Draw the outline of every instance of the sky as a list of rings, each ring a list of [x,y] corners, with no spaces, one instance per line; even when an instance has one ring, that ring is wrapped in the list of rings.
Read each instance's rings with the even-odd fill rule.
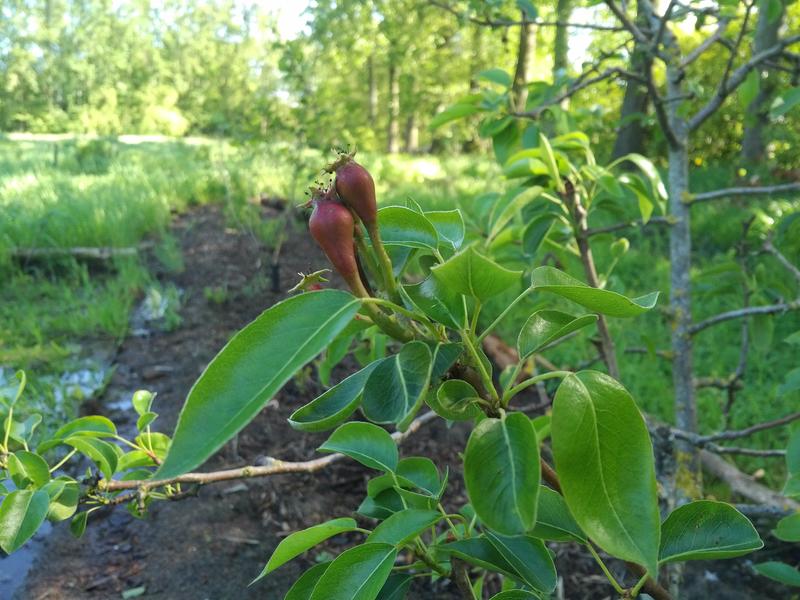
[[[308,6],[309,0],[262,0],[260,4],[278,19],[278,26],[280,34],[283,39],[290,39],[295,38],[305,25],[307,17],[302,14]]]

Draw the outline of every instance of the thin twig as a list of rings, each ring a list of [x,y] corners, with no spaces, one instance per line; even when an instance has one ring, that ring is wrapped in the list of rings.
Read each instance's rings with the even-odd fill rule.
[[[796,412],[777,419],[753,425],[747,428],[739,430],[726,431],[699,437],[700,440],[706,442],[710,441],[731,440],[749,436],[764,430],[780,427],[786,425],[795,421],[800,420],[800,412]]]
[[[202,485],[230,480],[269,476],[278,474],[291,473],[312,473],[320,470],[344,458],[343,454],[336,453],[323,457],[307,461],[289,462],[267,457],[266,464],[249,466],[212,472],[195,472],[168,479],[132,480],[128,481],[114,480],[101,480],[97,488],[104,491],[115,491],[137,489],[150,489],[170,484],[187,483]],[[414,419],[405,432],[395,432],[391,436],[398,445],[423,426],[437,417],[436,413],[428,412]]]
[[[717,28],[713,34],[709,36],[699,45],[682,59],[679,66],[683,69],[690,65],[701,56],[714,44],[720,41],[730,22],[729,18],[726,17],[719,20]]]
[[[756,315],[763,315],[780,313],[792,310],[800,309],[800,298],[791,302],[786,302],[769,305],[750,307],[730,311],[716,315],[690,326],[688,331],[690,335],[694,335],[714,325],[730,320]]]
[[[772,241],[768,238],[764,244],[764,250],[773,255],[800,283],[800,269],[793,264],[773,245]]]
[[[673,225],[673,220],[667,216],[657,216],[655,217],[651,217],[646,224],[640,219],[628,222],[622,222],[607,226],[587,229],[586,234],[589,237],[596,235],[618,231],[624,229],[636,227],[643,227],[653,225]]]
[[[768,196],[776,194],[789,193],[800,193],[800,183],[789,183],[769,186],[749,187],[735,187],[694,194],[689,201],[690,204],[738,196],[744,196],[761,195]]]

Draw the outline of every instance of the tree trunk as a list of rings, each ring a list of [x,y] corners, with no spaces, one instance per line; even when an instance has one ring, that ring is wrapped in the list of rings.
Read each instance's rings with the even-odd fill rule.
[[[512,89],[516,111],[524,111],[527,98],[527,84],[529,80],[529,73],[532,53],[535,48],[535,29],[523,13],[523,23],[520,27],[518,49]]]
[[[400,91],[399,76],[397,68],[393,60],[391,60],[389,66],[389,101],[387,139],[387,151],[390,155],[399,152],[399,138],[400,134],[399,127],[400,99]]]
[[[645,133],[641,117],[646,113],[649,100],[648,92],[645,86],[638,82],[628,81],[627,83],[619,118],[620,125],[612,154],[612,160],[631,153],[643,154],[645,150]],[[630,69],[632,73],[644,74],[650,71],[652,61],[648,58],[647,49],[640,43],[636,41],[630,62]],[[637,26],[647,28],[647,16],[639,1],[637,12]]]
[[[405,127],[404,152],[413,153],[418,150],[419,142],[419,128],[416,109],[417,101],[417,92],[416,79],[411,75],[409,86],[409,101],[406,103],[411,107],[406,109],[409,111]]]
[[[478,85],[477,75],[482,69],[483,41],[483,26],[474,24],[472,36],[472,57],[470,67],[469,92],[474,93],[478,91],[480,86]]]
[[[377,119],[378,93],[375,70],[374,63],[374,57],[372,54],[368,57],[367,64],[368,90],[368,116],[370,125],[375,127]]]
[[[554,43],[553,66],[552,76],[555,82],[566,73],[568,66],[568,38],[569,32],[567,27],[564,24],[556,26]],[[559,23],[565,23],[569,21],[572,11],[572,0],[557,0],[556,11],[556,18]]]
[[[745,127],[742,144],[742,160],[749,164],[756,164],[764,158],[768,141],[765,137],[765,130],[769,122],[769,110],[776,87],[775,74],[767,70],[763,70],[760,77],[758,94],[747,107],[745,114]],[[778,33],[784,19],[785,12],[784,3],[778,2],[781,11],[776,15],[769,15],[769,0],[760,0],[758,7],[758,19],[755,32],[752,54],[757,54],[775,45],[779,40]]]

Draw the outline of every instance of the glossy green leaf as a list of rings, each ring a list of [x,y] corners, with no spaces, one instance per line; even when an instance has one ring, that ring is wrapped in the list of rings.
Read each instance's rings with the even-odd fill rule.
[[[521,590],[508,590],[493,596],[490,600],[537,600],[541,597],[532,592]]]
[[[396,471],[398,477],[408,480],[415,486],[432,495],[438,494],[441,486],[440,476],[436,465],[429,459],[425,457],[408,457],[399,461]]]
[[[374,497],[368,496],[361,503],[356,512],[363,516],[382,520],[387,518],[396,512],[404,510],[403,501],[399,493],[394,489],[386,489]]]
[[[542,541],[528,535],[506,536],[487,531],[486,536],[488,540],[521,577],[523,583],[535,589],[547,592],[554,591],[557,581],[556,569],[549,551]]]
[[[106,479],[111,479],[117,468],[118,460],[118,454],[115,446],[98,438],[86,437],[71,437],[64,440],[64,443],[71,446],[94,461]]]
[[[76,512],[80,495],[80,488],[76,481],[68,477],[62,476],[50,482],[43,487],[43,491],[47,492],[50,499],[50,503],[47,518],[51,521],[56,522],[65,520],[73,516]]]
[[[746,109],[755,99],[758,94],[760,86],[760,69],[753,69],[748,74],[744,81],[738,88],[738,94],[742,107]]]
[[[480,408],[476,403],[479,397],[477,392],[468,382],[457,379],[451,379],[443,382],[436,391],[428,396],[428,404],[438,415],[446,419],[454,421],[472,420],[480,414]]]
[[[384,585],[393,567],[398,552],[393,545],[381,543],[367,543],[347,550],[337,557],[328,567],[320,578],[309,600],[374,600]]]
[[[451,210],[447,211],[429,211],[425,212],[425,216],[434,227],[438,235],[440,242],[445,241],[455,249],[460,248],[465,236],[465,226],[461,211],[457,210]]]
[[[50,439],[40,444],[37,450],[42,453],[59,445],[68,437],[112,437],[117,434],[116,426],[108,418],[97,415],[92,415],[78,418],[68,423],[57,430]]]
[[[313,566],[303,573],[295,582],[291,587],[284,598],[284,600],[309,600],[317,583],[325,571],[331,563],[325,562]]]
[[[536,216],[525,228],[522,235],[522,246],[524,251],[527,256],[534,256],[549,232],[553,224],[557,217],[549,213]]]
[[[483,301],[504,291],[519,281],[521,271],[513,271],[505,268],[479,253],[472,247],[468,247],[452,257],[444,263],[433,267],[431,271],[433,276],[445,287],[462,294],[472,296]]]
[[[350,518],[338,518],[291,534],[279,543],[260,574],[253,582],[254,583],[273,571],[327,539],[342,533],[354,531],[358,528],[356,521]]]
[[[477,77],[482,80],[493,82],[505,88],[510,88],[512,84],[512,78],[510,74],[504,70],[499,68],[494,68],[486,70],[480,72]]]
[[[461,343],[450,342],[436,344],[432,351],[433,355],[433,363],[431,371],[431,383],[435,383],[439,381],[459,358],[463,352],[463,346]]]
[[[529,418],[521,413],[509,413],[502,419],[486,418],[477,425],[470,436],[464,455],[464,478],[470,501],[479,518],[491,529],[504,534],[523,533],[535,524],[540,480],[539,450],[535,432]]]
[[[376,600],[404,600],[413,581],[413,577],[409,575],[400,573],[392,573],[389,577],[378,595]]]
[[[326,391],[316,399],[295,411],[289,418],[289,424],[295,429],[303,431],[314,432],[328,430],[340,424],[356,410],[360,404],[362,392],[369,376],[384,359],[374,362],[352,375]]]
[[[146,448],[152,451],[160,461],[165,458],[170,445],[170,440],[168,436],[159,432],[144,432],[137,435],[134,441],[138,446]]]
[[[466,312],[462,295],[455,290],[443,284],[435,276],[431,275],[419,283],[404,286],[404,289],[413,303],[425,314],[432,319],[453,329],[460,329],[465,327],[466,317]]]
[[[783,541],[796,543],[800,542],[800,513],[795,513],[795,514],[782,518],[777,524],[772,533],[779,539]]]
[[[479,536],[460,540],[436,547],[437,549],[461,559],[470,564],[487,570],[494,571],[515,579],[522,579],[516,572],[514,568],[485,536]]]
[[[594,371],[582,371],[565,378],[559,387],[553,402],[551,439],[556,469],[560,477],[562,492],[571,513],[584,532],[609,554],[641,564],[651,573],[657,573],[660,523],[653,451],[646,424],[633,399],[624,387],[607,375]]]
[[[429,125],[429,130],[434,130],[449,122],[457,120],[482,112],[483,109],[474,104],[459,103],[451,106],[436,115],[431,121]]]
[[[422,214],[409,208],[398,206],[388,206],[378,210],[378,219],[382,241],[384,245],[395,245],[429,249],[433,250],[437,249],[439,241],[437,231],[431,222]]]
[[[44,490],[16,490],[7,495],[0,505],[0,548],[8,554],[12,553],[22,546],[38,529],[44,521],[47,515],[49,506],[49,495]]]
[[[395,513],[379,524],[367,538],[366,542],[391,544],[400,547],[415,537],[421,532],[436,524],[442,517],[440,512],[432,510],[422,510],[410,508]]]
[[[493,219],[489,233],[489,240],[494,239],[523,208],[541,196],[543,188],[539,186],[534,186],[525,188],[503,207],[502,211]]]
[[[740,556],[759,549],[763,547],[763,543],[750,521],[732,506],[726,503],[707,500],[701,500],[686,504],[675,509],[667,518],[661,526],[661,540],[659,558],[661,563],[677,561],[722,559]]]
[[[521,361],[552,343],[570,334],[596,322],[598,317],[592,314],[576,317],[560,311],[552,310],[540,310],[533,313],[522,327],[518,336],[517,347]]]
[[[137,414],[140,416],[150,412],[155,395],[153,393],[146,390],[137,390],[132,397],[132,405]]]
[[[615,292],[593,288],[559,270],[552,267],[544,266],[533,270],[532,282],[537,290],[554,293],[596,312],[613,317],[633,317],[652,309],[656,304],[658,297],[658,292],[654,292],[638,298],[630,299]]]
[[[586,543],[586,537],[570,513],[565,501],[560,493],[541,485],[540,489],[536,523],[530,534],[535,537],[550,541],[577,541],[581,543]]]
[[[393,472],[396,468],[399,458],[397,447],[390,435],[383,429],[370,423],[358,422],[349,422],[340,426],[318,450],[322,452],[338,452],[346,455],[364,465],[373,469]]]
[[[754,569],[760,574],[773,580],[788,586],[796,587],[800,587],[800,570],[785,563],[774,561],[770,561],[754,565]]]
[[[76,514],[73,518],[69,525],[70,532],[74,537],[78,538],[82,537],[85,531],[87,525],[88,517],[90,511],[84,511]]]
[[[49,464],[40,456],[32,452],[20,450],[8,456],[7,470],[9,475],[16,486],[21,489],[32,485],[36,488],[40,488],[50,480]]]
[[[423,342],[415,341],[404,345],[400,352],[377,365],[368,378],[364,387],[362,399],[362,411],[369,420],[378,423],[397,423],[403,425],[400,429],[404,429],[421,406],[429,383],[432,365],[431,349]]]
[[[158,414],[154,412],[146,412],[141,415],[137,420],[136,426],[138,431],[143,431],[152,424],[154,420],[158,417]]]
[[[157,475],[164,478],[175,477],[200,465],[247,424],[294,373],[320,353],[352,319],[360,307],[360,302],[348,293],[336,290],[323,290],[297,295],[274,305],[234,336],[208,366],[192,388],[180,414],[170,450]]]

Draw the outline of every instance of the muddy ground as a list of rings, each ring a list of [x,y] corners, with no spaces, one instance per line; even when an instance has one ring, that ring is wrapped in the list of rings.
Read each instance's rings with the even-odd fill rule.
[[[288,533],[337,516],[350,516],[363,497],[370,472],[351,461],[343,461],[315,476],[293,474],[208,486],[194,498],[155,504],[145,520],[134,519],[122,506],[92,516],[84,539],[74,540],[64,524],[55,527],[42,545],[37,561],[14,597],[18,600],[67,600],[120,598],[125,591],[143,598],[179,600],[281,599],[293,580],[318,557],[335,554],[358,538],[341,535],[314,552],[283,567],[255,586],[248,587],[278,542]],[[116,357],[116,371],[103,396],[85,406],[83,412],[105,414],[129,429],[134,421],[126,406],[132,392],[143,387],[159,393],[154,409],[161,414],[156,428],[170,433],[188,390],[203,368],[233,333],[287,293],[270,291],[266,250],[250,236],[227,227],[218,208],[204,207],[177,218],[172,229],[183,253],[185,268],[180,274],[160,273],[160,277],[182,289],[181,324],[176,330],[129,337],[122,344]],[[289,414],[321,391],[311,377],[292,380],[240,435],[237,446],[229,445],[203,468],[210,470],[256,463],[264,455],[299,461],[311,458],[326,435],[295,432],[285,422]],[[756,579],[744,561],[699,564],[688,573],[691,583],[685,598],[786,598],[785,594],[762,579]],[[465,502],[458,452],[464,447],[468,430],[435,422],[405,443],[401,453],[429,456],[450,469],[450,488],[445,502],[453,507]],[[556,549],[564,599],[611,598],[613,591],[590,558],[576,547],[561,545]],[[320,252],[310,242],[297,222],[284,249],[280,270],[282,291],[294,285],[299,271],[310,272],[326,265]],[[415,600],[459,598],[449,582],[417,581],[408,598]],[[209,298],[208,287],[223,287],[224,297]],[[335,372],[337,380],[348,372],[346,363]],[[612,567],[621,577],[624,571],[612,562]]]

